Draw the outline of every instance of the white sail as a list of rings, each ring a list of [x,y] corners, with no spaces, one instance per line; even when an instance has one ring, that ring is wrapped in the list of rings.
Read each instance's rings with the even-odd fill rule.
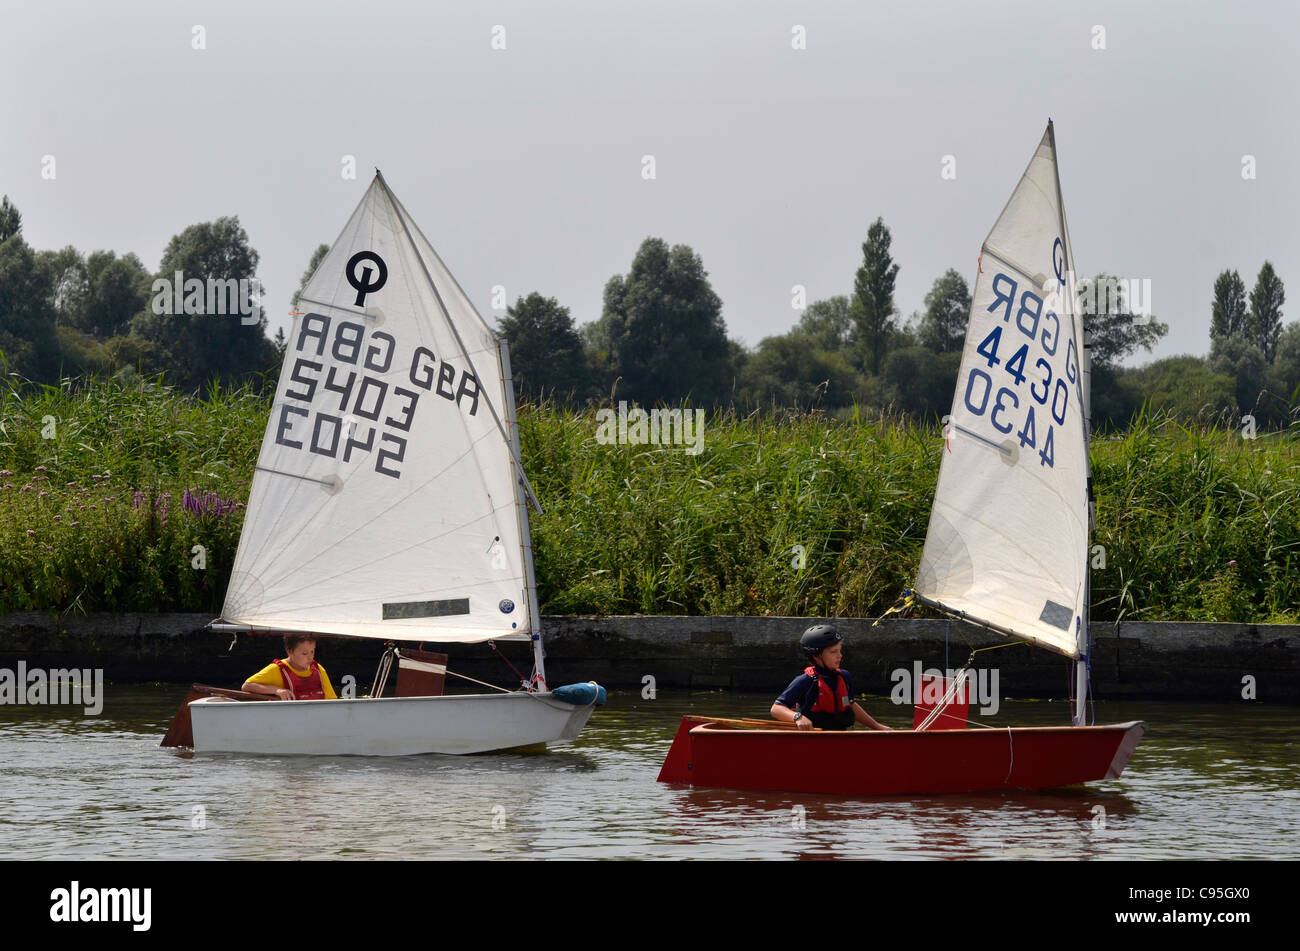
[[[1061,202],[1053,132],[1050,122],[1031,162],[984,243],[937,487],[916,589],[925,598],[1063,654],[1077,656],[1077,635],[1085,610],[1088,532],[1087,481],[1089,472],[1081,394],[1082,329],[1076,318],[1070,255]]]
[[[378,175],[301,295],[257,466],[223,614],[226,622],[261,629],[300,631],[410,641],[478,641],[529,636],[532,632],[519,514],[519,477],[505,424],[505,395],[497,342],[493,333]]]

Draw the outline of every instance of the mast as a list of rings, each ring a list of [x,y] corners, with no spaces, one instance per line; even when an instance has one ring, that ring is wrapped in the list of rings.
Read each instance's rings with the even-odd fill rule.
[[[1075,704],[1072,713],[1072,725],[1085,726],[1089,684],[1090,620],[1091,598],[1090,570],[1091,566],[1090,543],[1095,531],[1095,504],[1090,466],[1090,442],[1091,334],[1085,327],[1081,370],[1083,395],[1085,456],[1089,461],[1089,472],[1087,480],[1088,530],[1089,547],[1085,556],[1083,614],[1080,621],[1078,658],[1074,662],[1075,690]]]
[[[504,405],[507,415],[506,424],[509,434],[514,464],[518,466],[516,501],[524,566],[525,590],[528,603],[531,624],[530,637],[533,645],[535,673],[545,689],[549,689],[546,685],[541,625],[535,573],[534,555],[528,510],[528,499],[534,497],[522,474],[521,452],[508,342],[503,336],[498,345],[504,392]]]
[[[1090,544],[1095,525],[1095,508],[1090,461],[1091,375],[1091,336],[1083,324],[1083,315],[1077,313],[1072,252],[1059,176],[1059,160],[1055,138],[1053,121],[1049,118],[1048,131],[1051,138],[1055,179],[1062,240],[1064,248],[1063,259],[1066,272],[1063,302],[1068,309],[1081,341],[1079,393],[1082,412],[1084,460],[1087,470],[1086,482],[1087,540],[1084,553],[1084,596],[1077,634],[1077,655],[1073,663],[1074,685],[1074,703],[1072,711],[1072,725],[1085,726],[1089,684],[1090,620],[1091,607],[1090,560]]]

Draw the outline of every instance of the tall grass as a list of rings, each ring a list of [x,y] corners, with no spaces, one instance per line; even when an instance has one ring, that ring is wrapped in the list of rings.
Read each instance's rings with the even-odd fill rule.
[[[547,512],[535,520],[539,575],[549,610],[554,612],[836,615],[864,614],[892,602],[907,583],[923,543],[940,441],[907,423],[877,419],[846,426],[815,415],[713,419],[705,426],[705,451],[692,456],[679,447],[599,445],[593,418],[547,407],[527,412],[520,417],[525,460]]]
[[[154,384],[93,381],[75,390],[70,386],[21,387],[6,379],[0,399],[0,613],[16,610],[93,611],[219,610],[242,525],[242,506],[183,505],[187,489],[217,495],[235,503],[245,502],[269,403],[246,388],[227,392],[213,387],[203,400],[184,399]]]
[[[894,416],[858,414],[834,421],[819,414],[711,415],[698,456],[677,447],[599,444],[595,416],[547,404],[520,409],[524,463],[546,511],[533,521],[543,611],[550,613],[656,613],[875,616],[916,578],[943,443],[937,428]],[[269,400],[249,390],[209,391],[203,399],[185,399],[155,385],[100,382],[81,388],[7,388],[0,399],[0,501],[0,610],[219,610],[237,541],[243,509],[218,504],[181,506],[186,489],[243,503],[269,410]],[[1295,621],[1300,600],[1300,439],[1282,434],[1244,440],[1238,432],[1142,416],[1128,433],[1094,440],[1093,461],[1098,500],[1098,543],[1106,563],[1093,572],[1094,618]],[[197,544],[206,548],[207,570],[191,569]]]
[[[1099,496],[1098,527],[1095,542],[1105,547],[1105,567],[1093,574],[1095,618],[1292,621],[1300,617],[1300,440],[1281,432],[1246,439],[1235,429],[1187,426],[1142,414],[1126,434],[1093,445],[1093,468]]]

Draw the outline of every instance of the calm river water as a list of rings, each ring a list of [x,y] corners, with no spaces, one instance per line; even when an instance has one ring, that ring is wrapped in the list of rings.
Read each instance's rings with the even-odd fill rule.
[[[615,691],[578,740],[543,753],[463,757],[335,758],[179,754],[156,745],[186,691],[181,685],[109,686],[102,715],[91,719],[70,708],[0,706],[0,858],[540,858],[975,858],[1154,859],[1293,858],[1300,854],[1300,766],[1297,755],[1300,707],[1106,702],[1097,706],[1098,723],[1143,719],[1150,728],[1121,779],[1053,792],[847,800],[805,795],[702,790],[661,785],[654,780],[682,713],[764,716],[770,695],[660,691],[658,700],[644,701],[636,690]],[[1006,700],[992,724],[1046,725],[1067,722],[1064,704]],[[892,726],[909,726],[910,713],[877,698],[866,708]]]

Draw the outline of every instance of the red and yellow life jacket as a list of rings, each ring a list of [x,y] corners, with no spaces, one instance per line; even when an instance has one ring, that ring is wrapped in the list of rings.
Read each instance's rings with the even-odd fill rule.
[[[325,696],[318,665],[314,660],[311,662],[309,674],[305,677],[296,673],[287,663],[280,659],[273,661],[279,668],[285,687],[289,689],[295,700],[324,700]]]
[[[814,678],[818,685],[818,698],[808,712],[813,713],[821,713],[840,714],[848,710],[850,704],[845,678],[841,676],[836,676],[838,696],[831,690],[826,678],[819,676],[814,666],[809,666],[804,671],[805,675]]]

